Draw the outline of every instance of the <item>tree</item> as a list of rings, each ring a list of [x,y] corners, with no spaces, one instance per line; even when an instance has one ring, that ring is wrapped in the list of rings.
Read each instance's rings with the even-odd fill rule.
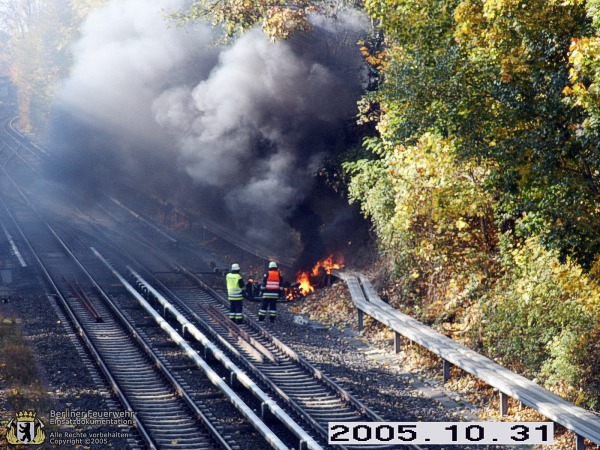
[[[108,0],[63,0],[47,3],[36,0],[4,0],[0,5],[0,15],[4,20],[9,38],[7,48],[3,56],[13,82],[18,88],[18,100],[22,129],[39,131],[45,127],[52,105],[55,90],[58,83],[68,72],[71,63],[69,45],[77,36],[78,26],[90,12],[104,4]]]
[[[12,45],[10,72],[13,82],[18,88],[19,102],[19,109],[22,127],[26,130],[43,128],[51,107],[54,87],[63,74],[64,69],[68,60],[65,47],[65,27],[60,25],[65,23],[65,15],[70,14],[66,1],[58,1],[46,6],[43,10],[38,11],[36,15],[28,18],[25,34],[16,36],[11,41]]]
[[[384,249],[395,259],[399,275],[411,289],[402,293],[402,301],[413,300],[415,313],[426,320],[442,322],[446,331],[459,331],[516,369],[540,378],[559,393],[583,390],[578,400],[597,407],[600,372],[589,369],[586,354],[597,360],[594,341],[598,335],[600,248],[600,148],[600,74],[598,29],[600,14],[597,1],[571,0],[449,0],[367,0],[366,8],[384,32],[385,61],[380,66],[380,87],[361,101],[362,121],[376,121],[377,136],[366,140],[367,158],[345,164],[351,176],[350,192],[374,223]],[[382,49],[365,49],[370,55]]]
[[[487,155],[497,161],[500,169],[495,175],[495,183],[503,191],[497,209],[499,219],[518,218],[517,232],[524,236],[537,235],[548,249],[557,249],[563,261],[570,256],[589,269],[600,250],[600,237],[596,231],[600,223],[597,173],[599,169],[596,143],[582,139],[578,130],[585,119],[585,111],[564,101],[565,88],[569,85],[569,50],[572,41],[590,32],[591,22],[586,13],[584,2],[529,1],[526,6],[517,1],[481,2],[466,0],[458,5],[455,16],[457,23],[455,35],[461,52],[475,75],[480,91],[490,99],[485,103],[489,114],[483,115],[481,109],[468,103],[460,116],[451,117],[457,126],[455,132],[464,143],[461,152],[467,156]]]
[[[489,2],[475,0],[453,1],[429,0],[425,2],[370,0],[365,3],[369,13],[380,22],[386,37],[388,62],[382,73],[384,81],[380,90],[369,96],[370,103],[380,105],[384,115],[378,126],[380,132],[399,142],[413,143],[425,133],[435,132],[452,140],[458,154],[466,161],[493,161],[496,165],[486,182],[498,195],[495,207],[498,224],[503,229],[514,223],[518,234],[524,237],[535,235],[550,249],[557,249],[563,261],[570,256],[589,269],[600,251],[599,217],[598,151],[595,133],[581,134],[582,124],[597,124],[588,119],[580,97],[569,104],[564,98],[582,93],[582,86],[571,83],[569,59],[577,58],[577,40],[592,30],[584,2],[562,2],[545,0]]]
[[[309,14],[316,12],[334,16],[339,8],[350,6],[356,6],[361,2],[346,0],[296,0],[292,1],[278,0],[195,0],[188,8],[174,13],[170,17],[181,24],[189,22],[208,22],[223,28],[226,39],[233,38],[254,27],[259,25],[271,40],[288,39],[294,32],[310,30],[311,26],[309,22]]]
[[[494,251],[497,240],[493,209],[496,192],[489,185],[489,179],[497,166],[486,157],[468,158],[461,153],[460,141],[454,133],[455,124],[449,119],[462,109],[460,96],[476,97],[477,90],[463,83],[463,61],[454,38],[454,9],[452,3],[436,0],[395,2],[367,1],[366,5],[370,14],[380,22],[385,34],[384,51],[375,47],[364,51],[375,57],[371,62],[380,67],[381,81],[379,89],[368,94],[361,105],[370,104],[374,109],[362,108],[362,121],[376,120],[378,136],[366,140],[366,148],[373,156],[344,165],[352,177],[350,185],[351,200],[360,201],[364,213],[372,218],[384,251],[394,260],[398,274],[410,288],[403,291],[422,298],[429,306],[423,309],[423,318],[435,318],[439,307],[448,299],[474,295],[487,277],[490,255]]]
[[[43,1],[39,0],[0,0],[0,17],[3,29],[13,37],[19,38],[24,36],[28,30],[30,25],[43,9],[44,5]]]

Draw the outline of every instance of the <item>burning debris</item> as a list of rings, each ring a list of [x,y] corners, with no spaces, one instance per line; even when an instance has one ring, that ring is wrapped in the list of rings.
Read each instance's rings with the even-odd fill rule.
[[[332,270],[344,268],[343,258],[335,259],[332,254],[330,256],[316,263],[310,271],[299,270],[296,275],[296,282],[286,289],[286,300],[294,300],[303,297],[318,289],[331,285],[331,274]]]

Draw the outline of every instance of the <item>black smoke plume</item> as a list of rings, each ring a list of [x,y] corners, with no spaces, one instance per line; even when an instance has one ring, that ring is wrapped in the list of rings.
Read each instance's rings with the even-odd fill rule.
[[[206,25],[185,29],[169,26],[164,18],[165,10],[182,6],[181,2],[163,0],[150,4],[142,0],[114,1],[91,15],[83,26],[81,38],[73,48],[74,65],[61,90],[51,131],[54,160],[53,170],[62,180],[77,181],[87,190],[105,191],[119,185],[129,185],[212,213],[215,220],[238,229],[249,239],[266,244],[277,250],[294,244],[300,231],[301,239],[326,250],[327,244],[318,236],[325,226],[312,206],[315,194],[314,175],[325,158],[343,150],[347,123],[352,120],[364,83],[365,72],[356,41],[368,28],[364,17],[351,9],[340,13],[336,21],[314,15],[312,31],[300,34],[285,42],[271,43],[260,30],[251,30],[227,46],[215,45],[216,33]],[[185,191],[186,198],[174,198]]]

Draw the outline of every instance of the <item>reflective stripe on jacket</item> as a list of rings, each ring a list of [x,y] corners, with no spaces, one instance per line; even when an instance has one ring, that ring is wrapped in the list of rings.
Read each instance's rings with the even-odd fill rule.
[[[268,275],[265,286],[266,290],[277,291],[279,291],[280,285],[280,281],[281,281],[279,273],[277,270],[269,270]]]
[[[278,298],[280,294],[281,280],[280,274],[278,270],[269,270],[267,275],[265,276],[265,280],[263,286],[263,298]]]
[[[242,276],[238,273],[228,273],[226,276],[226,281],[228,296],[228,300],[243,300],[242,289],[240,286],[240,281],[242,280]]]

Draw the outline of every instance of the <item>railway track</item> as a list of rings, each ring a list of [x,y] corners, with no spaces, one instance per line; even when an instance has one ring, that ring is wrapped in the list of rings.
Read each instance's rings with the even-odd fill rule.
[[[217,345],[258,380],[284,404],[290,408],[307,422],[324,438],[327,434],[327,423],[331,421],[382,421],[381,417],[292,349],[261,327],[252,318],[246,318],[246,323],[241,326],[231,323],[224,314],[225,308],[221,298],[206,288],[199,289],[200,281],[186,270],[179,274],[157,274],[154,286],[139,276],[136,280],[157,300],[161,298],[167,301],[187,318],[190,323],[196,326],[214,339]]]
[[[198,392],[206,387],[191,389],[187,380],[171,368],[178,365],[189,371],[190,363],[182,362],[183,353],[191,354],[220,352],[221,373],[228,373],[232,385],[244,385],[259,402],[263,416],[273,416],[296,437],[298,448],[326,448],[328,421],[380,421],[384,419],[303,357],[250,318],[241,327],[231,323],[224,314],[226,301],[195,275],[215,268],[209,254],[194,259],[164,232],[131,214],[125,232],[118,228],[98,225],[88,218],[75,225],[63,226],[55,230],[32,211],[28,194],[15,183],[20,200],[8,206],[16,226],[22,226],[20,234],[35,257],[56,295],[88,345],[126,410],[133,412],[141,440],[150,448],[230,448],[227,439],[217,428],[231,430],[230,426],[209,424],[214,413],[204,411]],[[198,349],[173,350],[173,341],[184,340],[173,336],[159,338],[156,329],[183,326],[185,336]],[[29,165],[28,159],[44,157],[32,149],[27,159],[11,157],[9,151],[17,153],[23,142],[17,139],[18,144],[6,145],[0,153],[0,165],[5,168],[8,163]],[[285,444],[272,436],[266,439],[264,447],[285,448]],[[121,213],[105,205],[101,208],[114,219]],[[143,306],[144,297],[154,303],[155,308]],[[128,275],[132,281],[129,289],[123,275]],[[224,395],[212,391],[203,397]],[[101,254],[111,254],[111,262],[107,261]],[[99,246],[100,252],[89,249],[93,245]],[[177,354],[170,363],[168,353]],[[157,325],[148,320],[148,314],[154,318]],[[197,338],[198,333],[211,344]],[[256,429],[261,419],[251,425]],[[130,239],[133,232],[137,235],[135,240]],[[116,288],[115,277],[120,281]]]
[[[11,219],[19,230],[20,234],[68,316],[80,334],[134,423],[146,448],[187,448],[192,449],[231,448],[192,402],[186,400],[185,396],[179,393],[183,390],[164,367],[157,364],[160,360],[150,348],[130,339],[134,329],[127,321],[105,292],[73,255],[65,251],[62,240],[54,241],[42,231],[41,224],[21,209],[13,214],[6,210]],[[87,298],[87,303],[81,300]]]
[[[18,232],[20,239],[40,269],[52,293],[59,301],[67,316],[80,335],[134,423],[142,441],[141,448],[178,448],[195,449],[232,448],[180,383],[141,333],[136,330],[136,325],[121,312],[114,300],[122,295],[113,289],[109,296],[101,284],[111,289],[110,282],[99,282],[75,255],[73,248],[82,240],[71,236],[69,244],[42,218],[30,202],[23,190],[19,190],[16,199],[22,201],[12,201],[10,206],[4,205],[5,212]],[[287,448],[277,437],[270,438],[272,448]],[[206,385],[199,389],[205,394],[209,391]],[[90,270],[98,274],[98,266]],[[258,446],[268,447],[264,442]]]
[[[134,263],[143,276],[134,269],[123,264],[119,270],[121,274],[129,273],[139,292],[152,301],[167,319],[178,315],[177,322],[188,331],[193,327],[203,333],[267,392],[299,418],[316,432],[322,442],[326,442],[328,421],[380,421],[385,420],[362,402],[292,349],[259,325],[256,321],[248,318],[242,327],[232,323],[225,314],[227,303],[219,294],[211,289],[199,278],[160,249],[154,247],[145,249],[139,256],[142,260]],[[129,242],[120,241],[119,248],[132,255],[137,247]]]

